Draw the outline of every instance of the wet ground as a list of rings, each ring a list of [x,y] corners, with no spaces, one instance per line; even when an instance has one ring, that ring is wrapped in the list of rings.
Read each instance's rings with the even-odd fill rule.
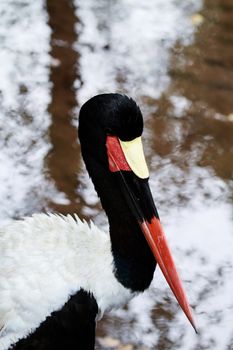
[[[233,3],[229,0],[181,1],[147,1],[143,3],[127,0],[115,1],[74,0],[52,0],[32,2],[11,0],[0,3],[1,22],[0,27],[0,106],[0,197],[3,204],[0,215],[1,222],[40,211],[56,211],[64,214],[78,212],[81,217],[92,219],[107,230],[107,224],[91,184],[88,179],[81,159],[77,131],[79,107],[85,100],[95,94],[107,91],[120,91],[133,96],[141,106],[145,117],[144,145],[150,170],[152,191],[195,313],[199,329],[199,336],[195,335],[177,306],[160,273],[156,271],[151,289],[131,302],[124,309],[111,312],[98,325],[97,349],[126,349],[177,349],[194,350],[204,349],[233,350],[233,273],[232,269],[233,227]]]

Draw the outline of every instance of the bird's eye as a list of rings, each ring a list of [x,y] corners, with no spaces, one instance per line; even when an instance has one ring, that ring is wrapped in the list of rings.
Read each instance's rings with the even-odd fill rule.
[[[112,128],[108,127],[106,129],[106,134],[109,135],[113,135],[114,134]]]

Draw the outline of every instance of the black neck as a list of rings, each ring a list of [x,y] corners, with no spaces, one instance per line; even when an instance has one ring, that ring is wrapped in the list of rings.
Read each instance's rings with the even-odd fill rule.
[[[152,279],[156,263],[154,258],[142,233],[140,228],[127,203],[119,183],[119,173],[112,173],[109,171],[106,147],[106,134],[117,135],[122,141],[131,140],[141,135],[143,127],[143,121],[140,109],[133,100],[124,95],[114,94],[102,94],[94,97],[85,103],[80,110],[79,136],[81,145],[82,154],[88,171],[109,220],[111,241],[115,267],[114,271],[118,280],[126,287],[134,291],[142,291],[148,287]]]
[[[137,221],[131,212],[122,192],[119,186],[119,173],[110,173],[106,166],[100,164],[95,157],[87,157],[83,154],[86,165],[100,199],[103,207],[106,212],[109,221],[111,241],[115,267],[114,271],[117,278],[125,287],[135,291],[142,291],[150,285],[155,268],[156,263]]]

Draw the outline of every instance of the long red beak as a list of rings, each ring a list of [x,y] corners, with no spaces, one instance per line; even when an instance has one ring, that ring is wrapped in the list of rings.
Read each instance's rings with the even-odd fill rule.
[[[189,320],[195,331],[197,331],[189,304],[172,256],[162,227],[160,222],[158,213],[151,194],[148,182],[148,178],[141,178],[136,176],[137,170],[133,161],[134,175],[132,168],[128,163],[124,154],[128,152],[131,157],[133,155],[126,149],[123,151],[117,138],[113,136],[108,136],[106,144],[109,163],[109,170],[112,172],[117,172],[120,176],[123,186],[123,192],[128,203],[133,213],[139,224],[144,235],[153,254],[178,302]],[[136,152],[133,148],[134,153],[133,158],[137,158],[137,152],[140,152],[140,148],[136,148]],[[130,183],[128,175],[126,180],[125,172],[132,175],[131,181]],[[136,139],[130,143],[137,143]],[[127,143],[122,145],[126,148]],[[140,162],[143,162],[142,157]]]
[[[162,271],[164,276],[166,279],[178,302],[194,329],[197,334],[197,331],[191,309],[190,308],[181,280],[179,276],[173,259],[165,236],[160,220],[155,217],[150,221],[152,222],[145,221],[140,224],[142,230],[149,245],[151,250],[155,256],[156,260]]]

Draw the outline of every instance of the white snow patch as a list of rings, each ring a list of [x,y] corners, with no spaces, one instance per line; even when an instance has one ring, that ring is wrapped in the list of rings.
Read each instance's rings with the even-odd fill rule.
[[[92,0],[80,1],[76,0],[77,14],[81,20],[81,24],[76,27],[79,34],[79,40],[77,47],[81,54],[80,67],[83,84],[78,91],[78,98],[81,104],[96,93],[120,91],[127,93],[136,98],[143,96],[159,97],[161,93],[169,84],[168,68],[170,56],[170,50],[178,39],[183,44],[189,44],[193,38],[194,28],[191,21],[191,15],[200,9],[202,5],[202,0],[196,1],[192,0],[186,1],[166,0],[150,0],[146,1],[122,0],[116,2],[107,0],[97,1]]]
[[[50,145],[46,135],[51,121],[47,110],[50,99],[49,67],[51,60],[49,54],[50,30],[47,24],[47,14],[44,8],[45,4],[43,0],[33,1],[28,0],[22,1],[10,1],[2,0],[0,7],[0,36],[1,40],[0,61],[0,153],[0,193],[1,203],[0,220],[12,217],[17,217],[41,209],[41,199],[46,198],[49,191],[52,195],[56,192],[52,185],[45,179],[44,170],[44,159],[50,149]]]

